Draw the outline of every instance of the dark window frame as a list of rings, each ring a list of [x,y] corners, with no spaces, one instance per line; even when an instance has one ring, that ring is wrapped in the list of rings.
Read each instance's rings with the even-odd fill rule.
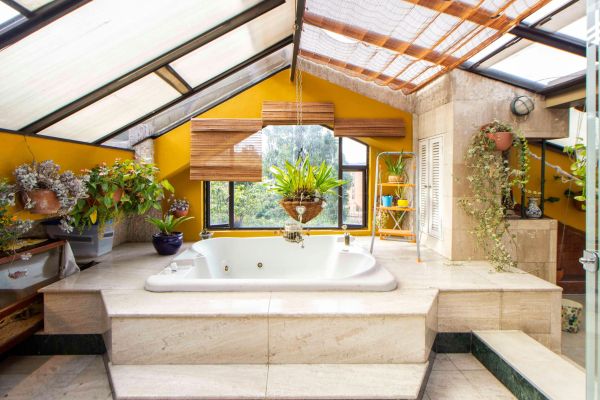
[[[361,141],[354,138],[346,137],[346,139],[353,140],[365,146],[366,157],[366,161],[365,165],[361,165],[343,164],[343,141],[344,137],[338,137],[338,179],[342,179],[344,172],[361,172],[363,184],[363,211],[362,224],[346,224],[348,230],[364,229],[368,227],[369,159],[369,145]],[[281,229],[281,226],[263,227],[234,227],[234,221],[235,217],[234,212],[235,193],[234,186],[235,182],[228,182],[228,222],[225,224],[211,224],[210,211],[210,187],[211,181],[204,181],[204,219],[206,229],[215,230],[230,230],[243,231],[264,230],[264,231]],[[338,200],[337,204],[338,212],[338,225],[325,227],[310,227],[311,230],[323,230],[342,229],[343,221],[343,187],[338,187]]]

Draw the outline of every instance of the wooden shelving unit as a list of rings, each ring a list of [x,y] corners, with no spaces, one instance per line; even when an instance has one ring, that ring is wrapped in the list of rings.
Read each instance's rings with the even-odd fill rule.
[[[416,190],[416,170],[417,166],[415,153],[410,152],[383,152],[378,155],[376,161],[376,187],[373,200],[373,218],[375,219],[381,213],[386,213],[391,219],[393,223],[391,228],[377,228],[374,220],[372,230],[371,251],[373,251],[374,241],[375,236],[379,236],[380,240],[398,240],[417,244],[417,256],[420,260],[420,252],[418,240],[418,229],[419,223],[418,202]],[[408,159],[407,162],[408,182],[403,183],[385,182],[381,182],[381,158],[387,156],[401,156]],[[392,194],[395,188],[402,188],[411,192],[406,196],[409,201],[409,205],[405,207],[396,205],[388,206],[382,206],[381,197],[387,194]],[[408,216],[409,220],[405,220]]]

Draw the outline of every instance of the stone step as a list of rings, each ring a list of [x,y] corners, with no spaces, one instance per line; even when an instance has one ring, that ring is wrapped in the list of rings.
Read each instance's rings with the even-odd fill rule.
[[[521,331],[474,331],[474,355],[502,382],[513,392],[513,384],[522,395],[516,397],[533,398],[528,392],[537,391],[535,399],[541,396],[551,400],[585,400],[585,371],[552,351]],[[518,382],[523,380],[527,381],[531,386]],[[478,344],[479,340],[482,345]]]
[[[113,365],[109,362],[108,369],[114,395],[116,400],[170,399],[334,399],[417,399],[425,382],[429,363],[413,364],[362,364],[340,365],[335,364],[253,365],[234,364],[230,365]]]
[[[102,295],[110,322],[110,331],[107,336],[111,360],[115,364],[339,364],[347,363],[364,364],[419,363],[427,361],[437,328],[437,290],[400,291],[382,293],[315,292],[309,293],[154,293],[143,291],[103,291]]]

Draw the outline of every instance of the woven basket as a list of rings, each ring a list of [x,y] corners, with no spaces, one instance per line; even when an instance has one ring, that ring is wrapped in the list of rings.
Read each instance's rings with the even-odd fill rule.
[[[297,221],[302,223],[306,223],[318,216],[321,212],[323,208],[322,200],[318,200],[314,201],[281,201],[280,204],[284,209],[288,215]],[[302,205],[306,208],[305,212],[302,216],[302,221],[300,221],[300,217],[295,208]]]

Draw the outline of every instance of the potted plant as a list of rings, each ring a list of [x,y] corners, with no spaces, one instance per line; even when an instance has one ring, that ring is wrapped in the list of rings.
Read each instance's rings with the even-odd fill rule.
[[[205,228],[204,227],[200,234],[201,240],[205,240],[210,239],[213,237],[213,233],[209,231]]]
[[[388,174],[388,183],[403,183],[406,178],[406,161],[402,153],[395,159],[390,156],[384,158]]]
[[[565,146],[563,150],[571,159],[572,161],[570,168],[572,177],[571,181],[581,189],[575,190],[567,189],[564,194],[573,200],[575,208],[582,211],[585,211],[586,194],[586,166],[587,162],[586,151],[586,146],[580,137],[573,146]]]
[[[24,234],[32,228],[32,221],[20,219],[11,211],[15,205],[16,189],[14,185],[9,184],[6,179],[0,179],[0,253],[9,253],[13,251],[20,236]]]
[[[485,134],[487,138],[493,141],[495,145],[495,149],[498,151],[506,151],[512,146],[513,142],[514,130],[512,126],[506,123],[494,119],[491,123],[485,125],[480,128],[481,132]]]
[[[409,207],[409,200],[405,198],[406,196],[406,192],[405,187],[397,187],[395,191],[395,195],[398,208],[399,207]]]
[[[20,193],[24,208],[32,213],[48,215],[56,214],[65,215],[74,207],[78,200],[86,197],[86,183],[89,178],[87,175],[77,176],[70,171],[60,172],[60,167],[51,160],[47,160],[40,163],[34,162],[20,165],[15,169],[14,174],[16,181],[16,186]]]
[[[155,178],[159,171],[158,167],[154,164],[133,160],[116,160],[112,168],[116,174],[122,177],[123,194],[120,200],[122,210],[125,215],[142,215],[153,209],[161,210],[161,202],[164,197],[164,190],[174,193],[174,187],[166,180],[159,181]]]
[[[517,167],[511,167],[509,160],[498,151],[495,144],[488,136],[485,130],[480,129],[473,136],[470,144],[465,155],[465,163],[469,173],[466,178],[472,194],[460,200],[459,203],[464,212],[474,220],[474,225],[471,231],[478,245],[494,268],[498,271],[503,271],[517,266],[506,246],[506,238],[513,239],[508,230],[510,225],[506,216],[508,208],[512,208],[511,192],[513,187],[524,188],[529,179],[529,153],[527,140],[517,132],[513,137],[513,144],[517,153]]]
[[[187,216],[189,211],[189,203],[186,198],[180,199],[174,199],[172,195],[169,201],[170,205],[169,206],[168,213],[173,215],[177,218]]]
[[[147,217],[147,221],[156,226],[159,230],[159,232],[154,234],[152,238],[152,242],[159,255],[172,255],[176,253],[183,243],[183,233],[175,231],[175,228],[180,224],[189,220],[193,219],[193,217],[182,217],[176,218],[171,214],[166,214],[161,218]]]
[[[282,197],[280,204],[292,218],[302,223],[306,223],[319,215],[322,210],[325,196],[336,192],[336,188],[348,182],[337,179],[333,167],[328,165],[324,162],[317,166],[312,166],[308,156],[303,159],[299,157],[294,165],[287,161],[283,169],[273,165],[270,170],[275,181],[269,189]]]

